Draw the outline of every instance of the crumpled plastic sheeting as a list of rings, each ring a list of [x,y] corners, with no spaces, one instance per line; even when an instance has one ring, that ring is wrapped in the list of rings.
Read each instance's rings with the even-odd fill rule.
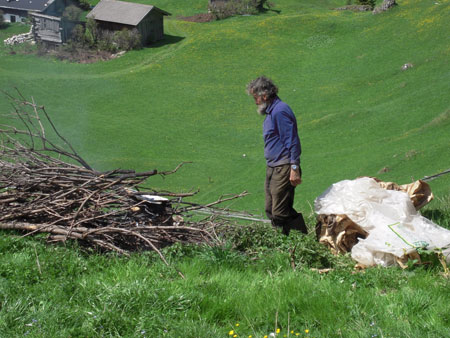
[[[397,190],[406,192],[409,196],[415,207],[417,211],[418,210],[430,202],[434,197],[428,184],[420,180],[414,182],[409,184],[400,185],[400,186],[395,183],[391,182],[384,182],[376,178],[372,178],[375,179],[380,186],[385,189],[390,190]]]
[[[369,234],[365,239],[361,238],[351,249],[351,255],[354,260],[366,266],[379,265],[385,266],[394,265],[409,255],[414,256],[416,249],[426,242],[428,251],[437,248],[441,248],[446,259],[450,264],[450,231],[435,224],[418,213],[409,195],[405,191],[389,190],[384,189],[374,178],[363,177],[353,180],[345,180],[334,184],[315,200],[315,212],[319,215],[345,215]]]

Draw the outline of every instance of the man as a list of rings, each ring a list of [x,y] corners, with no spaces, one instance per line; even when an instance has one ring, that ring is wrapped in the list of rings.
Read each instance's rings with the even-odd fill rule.
[[[265,211],[273,226],[282,228],[283,234],[288,235],[291,229],[298,230],[306,234],[307,230],[302,214],[297,212],[293,207],[295,191],[295,187],[302,183],[300,163],[301,146],[298,134],[296,117],[290,107],[277,96],[278,90],[277,86],[268,78],[261,76],[249,83],[247,87],[248,94],[254,97],[258,113],[265,116],[263,126],[264,152],[267,164],[265,186]]]

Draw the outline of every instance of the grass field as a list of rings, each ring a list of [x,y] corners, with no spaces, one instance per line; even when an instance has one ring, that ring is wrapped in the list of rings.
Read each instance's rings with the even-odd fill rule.
[[[403,184],[450,169],[450,34],[450,0],[398,0],[398,7],[380,15],[331,10],[346,4],[346,0],[275,0],[278,13],[271,11],[255,16],[237,17],[209,23],[184,22],[177,17],[205,12],[207,0],[144,0],[173,14],[165,23],[166,42],[127,54],[119,59],[93,64],[75,64],[19,53],[0,45],[0,89],[10,91],[17,86],[23,94],[44,105],[62,133],[97,171],[118,168],[142,170],[170,170],[183,161],[193,162],[165,179],[154,177],[147,186],[179,192],[201,189],[195,200],[209,203],[223,194],[248,191],[250,195],[231,204],[231,208],[262,215],[264,167],[261,117],[257,115],[253,100],[244,93],[247,82],[264,73],[280,86],[280,95],[296,112],[303,149],[302,164],[304,183],[297,189],[296,208],[308,215],[311,224],[313,200],[334,182],[366,175]],[[275,331],[276,320],[284,335],[306,337],[442,337],[450,335],[449,281],[439,275],[440,268],[407,270],[374,268],[354,275],[349,258],[329,258],[335,271],[325,276],[311,270],[308,258],[295,272],[289,267],[288,252],[298,238],[283,238],[275,234],[258,259],[224,248],[173,248],[166,252],[172,263],[188,277],[181,281],[173,268],[166,268],[155,256],[148,253],[127,258],[86,254],[77,247],[50,247],[38,241],[11,233],[0,238],[0,336],[69,337],[121,336],[172,337],[228,337],[229,330],[237,331],[240,337],[261,337]],[[436,197],[423,214],[449,228],[450,174],[429,182]],[[0,30],[0,40],[29,28],[17,24]],[[309,238],[304,249],[327,256]],[[11,109],[8,100],[1,98],[1,114]],[[415,67],[402,72],[401,65],[411,62]],[[0,123],[10,122],[0,115]]]
[[[259,256],[251,257],[226,247],[209,248],[176,246],[163,251],[172,267],[165,266],[156,254],[148,253],[137,254],[130,258],[107,255],[86,254],[75,246],[48,246],[42,241],[21,237],[14,234],[0,237],[0,336],[5,337],[31,336],[39,337],[230,337],[229,332],[234,330],[238,337],[264,337],[279,328],[281,337],[447,337],[450,327],[449,280],[441,276],[438,268],[424,269],[372,268],[362,272],[352,271],[353,263],[346,257],[334,258],[311,237],[305,239],[294,235],[287,238],[264,229],[271,239],[265,242],[275,246],[261,249]],[[302,243],[297,252],[301,258],[295,272],[290,268],[287,247],[293,248],[294,243]],[[327,274],[321,275],[309,267],[321,266],[319,256],[336,268]],[[181,279],[176,272],[175,267],[184,273],[187,279]]]
[[[16,85],[24,95],[44,104],[61,130],[93,167],[99,170],[124,168],[169,170],[184,160],[193,162],[175,175],[164,180],[153,179],[148,185],[179,191],[200,189],[198,200],[207,202],[225,193],[251,192],[250,196],[232,206],[256,213],[262,213],[264,164],[261,131],[262,119],[256,114],[253,102],[245,93],[246,84],[261,73],[271,77],[280,85],[280,96],[291,105],[298,118],[303,149],[302,162],[305,183],[298,189],[297,207],[308,212],[315,197],[336,181],[368,175],[403,183],[448,169],[450,156],[449,111],[448,22],[449,4],[446,0],[437,5],[430,1],[400,1],[397,8],[381,15],[330,10],[344,1],[280,1],[275,4],[280,14],[272,12],[254,17],[240,17],[204,24],[179,21],[177,16],[203,11],[202,1],[180,3],[166,0],[152,3],[174,14],[165,24],[168,44],[129,53],[120,59],[94,64],[73,64],[27,55],[9,55],[7,48],[1,47],[0,88],[7,90]],[[449,194],[450,178],[444,177],[431,184],[437,196]],[[401,72],[401,65],[411,62],[415,67]],[[10,104],[2,99],[0,109],[7,110]],[[8,29],[0,31],[2,38],[8,34]],[[384,173],[378,172],[386,166],[390,170]]]

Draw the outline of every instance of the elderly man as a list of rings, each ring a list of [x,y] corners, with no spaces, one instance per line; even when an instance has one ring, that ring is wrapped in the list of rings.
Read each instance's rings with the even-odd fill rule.
[[[273,226],[282,228],[283,234],[288,235],[291,229],[298,230],[306,234],[307,230],[302,214],[297,212],[293,207],[295,191],[295,187],[302,183],[300,163],[301,146],[298,134],[296,117],[290,107],[277,96],[278,90],[277,86],[268,78],[261,76],[249,83],[247,87],[248,94],[254,97],[258,113],[265,116],[263,126],[264,152],[267,164],[265,186],[265,211]]]

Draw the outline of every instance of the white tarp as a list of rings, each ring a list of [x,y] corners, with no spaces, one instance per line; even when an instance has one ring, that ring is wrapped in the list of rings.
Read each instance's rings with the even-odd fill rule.
[[[427,250],[441,248],[446,259],[450,264],[450,231],[435,224],[421,215],[415,208],[408,194],[402,191],[384,189],[372,178],[364,177],[353,180],[345,180],[334,184],[315,200],[315,212],[320,215],[326,215],[337,214],[346,215],[353,221],[369,233],[366,239],[360,239],[357,244],[352,247],[351,254],[352,258],[363,265],[370,266],[376,264],[386,266],[396,264],[396,258],[401,258],[415,251],[417,247],[427,245]]]

